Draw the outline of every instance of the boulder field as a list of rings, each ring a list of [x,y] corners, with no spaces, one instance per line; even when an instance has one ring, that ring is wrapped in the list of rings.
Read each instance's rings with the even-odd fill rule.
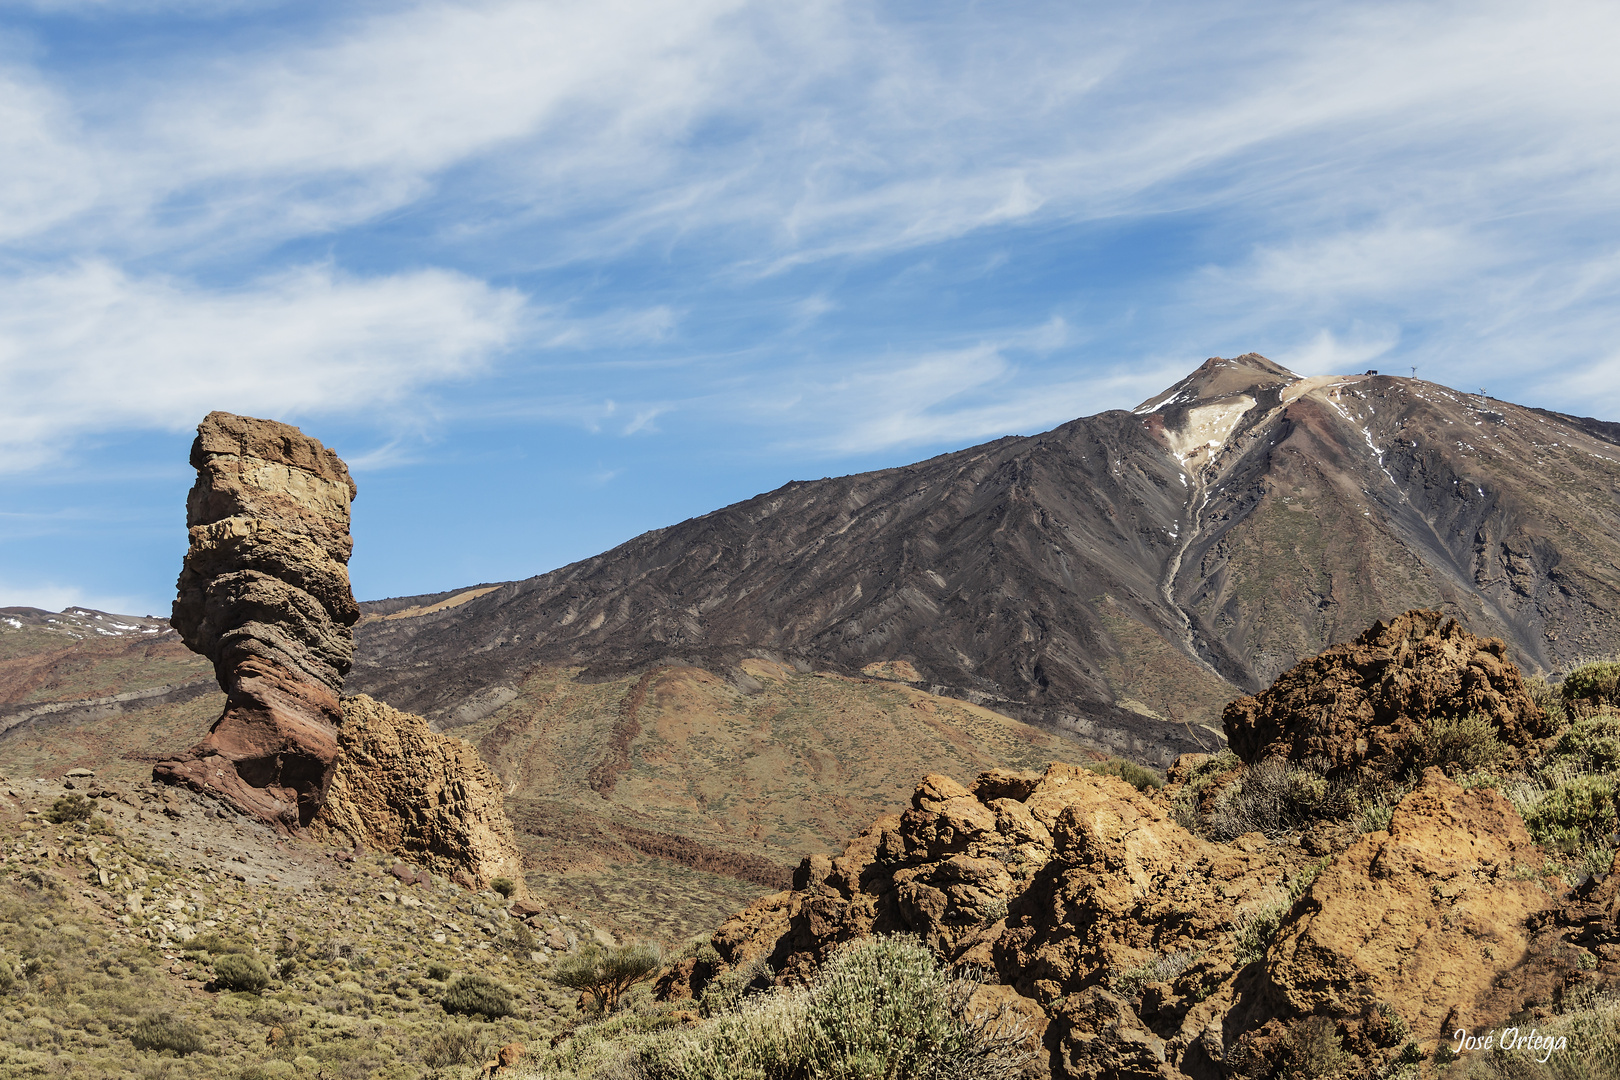
[[[987,1001],[1022,1016],[1042,1047],[1042,1075],[1075,1080],[1269,1078],[1323,1053],[1350,1055],[1370,1070],[1434,1054],[1460,1030],[1482,1031],[1579,987],[1620,981],[1614,887],[1593,882],[1572,892],[1548,866],[1512,803],[1491,786],[1466,786],[1394,748],[1378,732],[1400,727],[1367,701],[1416,700],[1398,715],[1419,726],[1427,712],[1487,711],[1507,746],[1526,753],[1547,721],[1495,647],[1428,613],[1414,612],[1336,652],[1359,661],[1359,678],[1334,658],[1301,664],[1270,692],[1227,711],[1242,724],[1261,713],[1273,727],[1248,756],[1257,761],[1311,747],[1313,760],[1383,767],[1385,815],[1339,831],[1333,845],[1315,846],[1302,834],[1250,832],[1223,843],[1200,837],[1195,810],[1221,762],[1186,754],[1171,768],[1167,786],[1144,789],[1085,767],[1055,763],[1043,772],[988,771],[967,787],[939,774],[923,778],[904,813],[879,819],[836,856],[803,860],[790,889],[764,898],[726,921],[703,951],[666,973],[658,992],[670,1000],[701,995],[713,979],[733,969],[781,984],[803,980],[842,942],[873,934],[915,934],[951,963],[973,965],[985,972]],[[1233,783],[1243,770],[1234,763],[1214,784]]]

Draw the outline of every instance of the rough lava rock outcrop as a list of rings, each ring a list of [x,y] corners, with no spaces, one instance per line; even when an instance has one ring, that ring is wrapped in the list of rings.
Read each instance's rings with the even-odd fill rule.
[[[190,542],[171,619],[188,647],[211,660],[228,704],[204,740],[182,757],[156,765],[155,778],[206,792],[288,832],[307,826],[323,805],[339,749],[337,733],[342,717],[339,695],[354,652],[352,628],[360,614],[351,592],[346,567],[352,548],[349,505],[357,490],[343,462],[320,442],[285,424],[214,411],[200,423],[190,459],[199,476],[186,502]]]
[[[1300,835],[1270,839],[1256,832],[1217,844],[1183,828],[1196,763],[1190,757],[1171,770],[1171,784],[1150,793],[1076,765],[1052,764],[1044,774],[988,771],[968,788],[938,774],[923,778],[906,813],[880,819],[836,857],[806,857],[789,890],[762,899],[730,919],[710,939],[715,952],[676,964],[658,985],[665,998],[698,995],[721,971],[758,965],[779,983],[805,979],[838,943],[873,933],[917,935],[949,962],[977,964],[1026,1016],[1042,1041],[1049,1075],[1067,1080],[1262,1078],[1290,1074],[1323,1038],[1374,1071],[1406,1054],[1432,1053],[1460,1027],[1482,1031],[1581,982],[1620,983],[1616,889],[1590,885],[1568,901],[1511,803],[1492,788],[1466,789],[1430,767],[1394,806],[1386,829],[1364,833],[1334,854],[1308,849]],[[1429,613],[1412,613],[1287,674],[1270,700],[1296,700],[1296,714],[1322,719],[1322,731],[1298,734],[1307,757],[1345,746],[1359,749],[1337,761],[1411,768],[1389,733],[1420,722],[1429,710],[1486,712],[1513,746],[1524,746],[1543,721],[1496,643],[1475,638]]]
[[[473,888],[503,877],[523,891],[521,859],[503,806],[500,785],[469,745],[431,731],[424,720],[362,696],[340,698],[353,653],[353,627],[360,615],[345,568],[352,549],[348,508],[357,491],[341,458],[316,440],[285,424],[214,411],[201,423],[190,457],[199,477],[188,499],[189,546],[171,619],[188,647],[212,660],[228,703],[204,740],[182,757],[156,765],[154,778],[210,794],[289,833],[312,831],[408,858]]]
[[[1549,718],[1530,696],[1501,639],[1477,637],[1437,611],[1412,610],[1388,622],[1379,621],[1352,642],[1335,645],[1284,673],[1262,694],[1234,699],[1224,710],[1223,725],[1231,749],[1248,764],[1269,756],[1328,762],[1328,776],[1369,772],[1391,774],[1415,761],[1426,721],[1477,714],[1487,718],[1511,753],[1519,758],[1551,730]]]
[[[482,887],[499,878],[509,879],[521,892],[523,879],[521,854],[503,807],[500,783],[469,744],[432,732],[424,720],[361,695],[343,700],[344,720],[339,732],[341,752],[323,812],[314,822],[314,831],[363,847],[385,850],[466,885]]]
[[[1242,1066],[1254,1059],[1269,1060],[1268,1046],[1282,1038],[1291,1021],[1318,1015],[1333,1020],[1349,1047],[1363,1055],[1395,1047],[1386,1018],[1396,1014],[1408,1036],[1427,1048],[1448,1040],[1458,1028],[1482,1032],[1533,1002],[1550,1000],[1563,987],[1574,960],[1534,934],[1538,914],[1556,909],[1557,886],[1542,878],[1542,856],[1510,802],[1492,789],[1465,790],[1431,767],[1418,787],[1396,806],[1387,830],[1369,833],[1323,869],[1300,898],[1225,1023],[1238,1075],[1265,1074]]]

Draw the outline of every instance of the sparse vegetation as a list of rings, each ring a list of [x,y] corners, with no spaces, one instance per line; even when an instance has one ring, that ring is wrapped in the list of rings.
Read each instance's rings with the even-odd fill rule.
[[[945,971],[926,948],[913,939],[876,937],[840,947],[809,986],[743,996],[729,1009],[693,1029],[673,1030],[657,1012],[626,1013],[579,1031],[562,1047],[517,1073],[518,1077],[592,1077],[600,1065],[617,1060],[632,1060],[634,1072],[648,1080],[809,1080],[821,1077],[881,1077],[899,1080],[950,1077],[960,1080],[1006,1080],[1019,1074],[1035,1053],[1025,1027],[1006,1012],[976,1004],[977,982],[964,974]]]
[[[590,994],[599,1012],[606,1014],[615,1011],[623,994],[632,986],[655,977],[662,968],[662,952],[654,945],[631,943],[609,947],[591,941],[557,961],[547,975],[550,980],[562,986]]]
[[[1159,956],[1139,967],[1125,972],[1112,979],[1114,989],[1128,998],[1136,998],[1147,985],[1158,982],[1171,982],[1204,954],[1204,950],[1181,950]]]
[[[1329,781],[1320,762],[1295,763],[1279,757],[1265,759],[1245,768],[1237,780],[1219,794],[1211,811],[1196,818],[1197,831],[1213,840],[1229,840],[1254,831],[1273,838],[1291,834],[1317,820],[1347,816],[1355,805],[1350,788],[1343,781]]]
[[[1295,904],[1319,875],[1331,863],[1331,857],[1326,857],[1308,866],[1289,880],[1287,896],[1246,915],[1234,928],[1235,966],[1241,967],[1263,957]]]
[[[1128,760],[1116,757],[1086,765],[1088,769],[1099,774],[1115,776],[1133,785],[1140,791],[1147,791],[1163,787],[1164,779],[1155,771]]]
[[[1538,1060],[1541,1054],[1496,1050],[1466,1054],[1464,1063],[1448,1074],[1464,1080],[1608,1080],[1620,1074],[1620,999],[1610,993],[1573,999],[1561,1014],[1537,1026],[1539,1035],[1554,1040],[1561,1037],[1566,1040],[1567,1050],[1550,1052],[1546,1062]],[[1455,1060],[1451,1046],[1442,1046],[1435,1056],[1436,1061]]]
[[[1435,715],[1425,718],[1416,742],[1416,756],[1412,768],[1418,773],[1425,767],[1439,766],[1449,775],[1473,772],[1494,767],[1507,757],[1508,747],[1499,739],[1496,726],[1488,716],[1475,712],[1455,716]]]
[[[514,1010],[511,991],[497,982],[484,976],[475,974],[463,974],[449,984],[440,1000],[442,1007],[449,1013],[464,1015],[480,1015],[488,1019],[495,1019],[511,1015]]]
[[[94,804],[81,795],[71,794],[58,797],[43,815],[47,820],[55,824],[63,824],[90,819],[95,809]]]

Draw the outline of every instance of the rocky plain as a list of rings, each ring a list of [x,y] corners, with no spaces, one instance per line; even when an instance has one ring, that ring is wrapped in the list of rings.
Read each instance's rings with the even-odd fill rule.
[[[130,1076],[525,1077],[1559,1077],[1620,1075],[1619,664],[1615,664],[1620,430],[1381,376],[1307,381],[1253,356],[1213,361],[1144,406],[892,471],[783,489],[536,579],[363,604],[348,589],[350,477],[337,455],[293,427],[216,412],[199,427],[186,557],[172,619],[0,609],[0,1006],[0,1075]],[[900,1027],[845,1059],[793,1057],[848,982],[875,987],[899,971]],[[653,942],[663,956],[606,1009],[566,973]]]

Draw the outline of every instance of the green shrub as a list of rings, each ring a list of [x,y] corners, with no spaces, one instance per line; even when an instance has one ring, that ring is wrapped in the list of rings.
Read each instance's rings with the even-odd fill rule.
[[[662,953],[655,945],[629,943],[609,948],[590,942],[558,960],[547,974],[547,978],[559,985],[590,994],[599,1010],[605,1014],[615,1011],[624,992],[638,983],[655,977],[662,968]]]
[[[1612,713],[1599,713],[1575,721],[1563,732],[1544,758],[1544,767],[1571,767],[1582,772],[1605,773],[1620,769],[1620,716]]]
[[[262,962],[256,958],[242,953],[226,953],[216,957],[213,962],[215,981],[218,985],[230,991],[256,993],[269,984],[270,976]]]
[[[491,888],[496,892],[505,898],[509,898],[515,890],[515,884],[510,878],[495,878],[491,883]]]
[[[1607,705],[1620,705],[1620,662],[1609,661],[1586,664],[1571,672],[1563,682],[1561,688],[1564,699],[1569,702],[1577,702],[1590,706]]]
[[[1616,817],[1616,794],[1614,780],[1599,776],[1578,775],[1559,786],[1524,812],[1525,821],[1533,837],[1542,842],[1565,848],[1582,840],[1608,834],[1614,829]]]
[[[151,1013],[137,1021],[130,1035],[130,1040],[138,1050],[169,1051],[181,1056],[200,1051],[204,1045],[203,1035],[196,1027],[177,1017]]]
[[[1428,716],[1423,722],[1416,740],[1415,770],[1438,765],[1449,775],[1489,769],[1506,757],[1509,748],[1498,738],[1498,728],[1489,717],[1479,713],[1468,713],[1461,716]]]
[[[1163,778],[1155,771],[1122,758],[1111,758],[1105,761],[1090,764],[1085,767],[1092,772],[1117,777],[1133,785],[1140,791],[1161,788],[1164,783]]]
[[[943,971],[932,954],[915,939],[878,937],[840,947],[807,988],[745,998],[738,1012],[722,1016],[697,1033],[668,1035],[642,1050],[638,1065],[648,1080],[740,1080],[766,1077],[793,1080],[816,1078],[914,1080],[946,1076],[957,1080],[1001,1080],[1019,1075],[1035,1056],[1027,1029],[1004,1012],[973,1005],[977,982]]]
[[[1284,1069],[1281,1074],[1299,1080],[1328,1080],[1342,1075],[1354,1062],[1353,1057],[1343,1049],[1334,1021],[1325,1016],[1311,1016],[1297,1022],[1290,1027],[1282,1042],[1280,1057]]]
[[[436,962],[428,963],[426,970],[427,977],[436,981],[442,982],[448,980],[452,973],[452,969],[442,963]]]
[[[477,974],[465,974],[452,981],[440,999],[441,1006],[449,1013],[465,1015],[481,1015],[490,1019],[511,1015],[514,1009],[510,991],[492,979]]]
[[[476,1028],[468,1025],[447,1025],[434,1034],[423,1046],[423,1061],[429,1068],[438,1069],[465,1064],[479,1064],[484,1060],[483,1049],[483,1039]]]
[[[60,824],[76,821],[89,820],[95,809],[94,804],[80,795],[72,794],[57,798],[43,816],[53,823]]]
[[[1274,838],[1287,835],[1318,819],[1342,817],[1352,812],[1354,805],[1350,789],[1342,782],[1328,780],[1319,762],[1292,762],[1278,757],[1261,760],[1246,768],[1236,782],[1219,795],[1212,810],[1197,822],[1200,833],[1216,840],[1230,840],[1252,831]]]
[[[1561,686],[1549,683],[1539,676],[1531,676],[1524,679],[1525,689],[1535,704],[1545,712],[1554,728],[1561,727],[1568,721],[1568,711],[1563,695]]]
[[[16,980],[10,963],[0,957],[0,995],[9,992]]]

